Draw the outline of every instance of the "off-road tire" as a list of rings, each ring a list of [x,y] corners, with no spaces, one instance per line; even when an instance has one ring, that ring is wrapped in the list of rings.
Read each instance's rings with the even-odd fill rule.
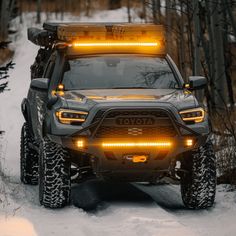
[[[194,209],[204,209],[210,207],[214,204],[216,188],[216,169],[215,156],[213,148],[211,141],[208,141],[207,143],[199,148],[195,151],[191,152],[188,156],[185,156],[183,162],[182,160],[181,166],[189,172],[182,175],[181,178],[181,189],[182,199],[184,204],[187,208]]]
[[[48,208],[61,208],[67,205],[70,201],[71,184],[70,169],[70,163],[68,159],[69,155],[67,150],[62,147],[62,146],[50,141],[48,138],[44,138],[40,152],[39,173],[39,197],[40,203],[44,206]]]
[[[30,132],[28,124],[25,122],[22,127],[21,134],[20,156],[20,175],[21,181],[25,184],[33,185],[37,185],[38,183],[38,167],[39,157],[38,153],[34,148],[33,150],[32,146],[35,145],[35,141]]]

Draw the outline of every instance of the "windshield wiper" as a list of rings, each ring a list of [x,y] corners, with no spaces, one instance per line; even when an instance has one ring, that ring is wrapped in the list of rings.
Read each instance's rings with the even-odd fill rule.
[[[141,87],[112,87],[109,89],[152,89],[154,88],[143,87],[139,86]]]

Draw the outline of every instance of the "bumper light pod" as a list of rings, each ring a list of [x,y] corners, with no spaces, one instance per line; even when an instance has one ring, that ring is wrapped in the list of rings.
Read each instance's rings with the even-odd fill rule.
[[[185,146],[188,147],[192,147],[194,143],[193,139],[186,139],[185,142]]]
[[[84,148],[84,140],[79,139],[79,140],[76,141],[76,146],[79,148]]]

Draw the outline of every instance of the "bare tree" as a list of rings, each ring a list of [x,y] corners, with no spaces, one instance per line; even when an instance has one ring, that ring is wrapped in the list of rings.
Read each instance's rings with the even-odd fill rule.
[[[86,0],[85,3],[85,14],[86,16],[90,16],[91,6],[91,0]]]
[[[222,109],[225,107],[226,99],[226,77],[225,72],[224,51],[224,47],[222,35],[223,34],[222,27],[222,12],[220,8],[220,1],[218,0],[216,1],[211,1],[210,4],[210,8],[212,13],[211,16],[212,38],[215,39],[211,42],[213,45],[213,50],[214,58],[212,61],[214,62],[214,66],[215,76],[213,79],[214,90],[214,100],[216,107]]]
[[[131,23],[131,14],[130,9],[131,7],[130,0],[127,0],[127,12],[128,18],[128,22]]]
[[[230,0],[222,0],[222,4],[225,8],[229,17],[230,22],[233,30],[234,35],[236,38],[236,24],[232,10],[233,9],[232,6],[232,1]]]
[[[201,40],[200,23],[199,2],[198,0],[194,0],[193,9],[193,14],[194,38],[194,43],[195,43],[194,47],[194,51],[193,66],[194,64],[193,71],[193,75],[201,75],[202,71],[201,58],[200,52],[201,46]],[[203,103],[204,95],[204,91],[202,90],[200,90],[196,92],[196,96],[201,103]]]
[[[157,1],[156,0],[152,0],[152,13],[153,21],[156,25],[157,23]]]
[[[161,0],[156,0],[156,4],[157,18],[159,24],[162,20],[161,7]]]
[[[146,24],[147,21],[147,17],[146,12],[147,14],[146,9],[146,0],[141,0],[142,4],[142,14],[141,12],[140,18],[142,18]]]
[[[0,84],[0,93],[2,93],[7,87],[8,83],[7,78],[9,77],[8,74],[9,69],[12,69],[14,65],[14,62],[13,64],[11,60],[10,62],[5,65],[6,66],[1,66],[0,69],[0,81],[5,81],[1,83]],[[2,50],[6,49],[8,45],[11,42],[0,42],[0,50]]]
[[[9,9],[8,11],[9,7],[9,0],[0,0],[0,39],[5,40],[7,38],[8,34],[8,24],[10,16]]]
[[[180,34],[179,37],[179,63],[181,74],[182,74],[185,79],[186,77],[186,68],[185,66],[186,62],[185,53],[186,55],[185,48],[185,16],[183,12],[184,10],[184,4],[181,0],[180,5],[180,15],[181,13],[180,20],[178,26],[178,30]]]
[[[166,29],[167,45],[167,51],[170,52],[171,42],[171,2],[170,0],[166,0]]]
[[[5,40],[8,38],[9,22],[18,15],[18,9],[16,4],[16,0],[0,0],[0,40]]]
[[[228,92],[229,96],[229,102],[231,106],[231,109],[234,109],[235,99],[234,100],[233,84],[231,78],[231,74],[232,58],[233,56],[230,49],[229,37],[228,36],[231,32],[231,28],[233,29],[234,36],[236,36],[236,29],[234,20],[232,12],[232,7],[229,7],[229,2],[224,0],[221,0],[222,4],[227,7],[223,7],[222,9],[223,17],[223,27],[224,31],[223,36],[224,52],[225,70],[226,79]],[[231,24],[228,23],[229,21]]]
[[[41,23],[41,0],[37,0],[37,18],[36,23],[39,24]]]

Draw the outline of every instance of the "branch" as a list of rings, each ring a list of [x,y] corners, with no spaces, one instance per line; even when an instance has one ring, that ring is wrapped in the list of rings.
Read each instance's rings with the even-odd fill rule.
[[[8,84],[8,82],[6,82],[1,84],[0,85],[0,93],[1,93],[7,88]]]

